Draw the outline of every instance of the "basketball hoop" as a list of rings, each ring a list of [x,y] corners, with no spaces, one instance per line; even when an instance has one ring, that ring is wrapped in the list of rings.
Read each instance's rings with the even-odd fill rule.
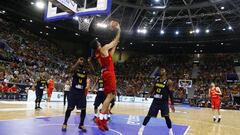
[[[92,22],[94,18],[94,16],[80,16],[82,17],[78,17],[79,29],[81,31],[85,32],[89,32],[89,29]]]

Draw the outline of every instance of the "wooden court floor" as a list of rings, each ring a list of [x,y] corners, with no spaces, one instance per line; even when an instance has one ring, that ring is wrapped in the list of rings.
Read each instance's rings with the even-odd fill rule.
[[[206,108],[194,108],[182,106],[176,106],[176,112],[171,114],[172,121],[176,124],[181,124],[190,126],[189,131],[188,129],[187,135],[240,135],[240,111],[228,110],[221,110],[222,115],[222,119],[221,123],[216,123],[212,122],[212,114],[210,109]],[[20,119],[33,118],[39,116],[63,116],[65,111],[66,107],[63,107],[63,103],[59,102],[52,102],[48,107],[46,103],[42,103],[43,110],[38,111],[34,111],[34,102],[24,102],[4,101],[0,101],[0,120],[9,120]],[[147,114],[150,104],[137,103],[121,103],[116,102],[116,104],[112,112],[117,114],[139,115],[143,116]],[[93,103],[88,101],[87,113],[93,113]]]

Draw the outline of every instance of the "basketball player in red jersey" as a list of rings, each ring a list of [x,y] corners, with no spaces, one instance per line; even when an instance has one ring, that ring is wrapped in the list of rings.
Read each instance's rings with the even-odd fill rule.
[[[106,98],[103,103],[102,108],[99,114],[99,116],[100,117],[96,118],[96,122],[100,130],[104,131],[109,130],[107,125],[107,121],[109,110],[109,106],[116,94],[116,78],[114,70],[114,66],[112,56],[114,55],[115,51],[116,48],[119,42],[121,29],[119,23],[115,21],[112,21],[110,24],[111,29],[113,30],[117,30],[117,34],[113,41],[108,44],[104,45],[102,45],[96,40],[92,41],[90,44],[92,48],[96,49],[96,57],[101,66],[102,70],[101,69],[104,86],[104,93],[106,96]]]
[[[51,77],[48,81],[48,89],[47,93],[48,97],[47,101],[50,102],[53,90],[54,90],[54,83],[53,76],[51,76]]]
[[[219,87],[216,87],[214,83],[211,83],[211,88],[209,90],[209,96],[211,100],[211,106],[213,114],[213,121],[216,122],[216,119],[218,123],[221,121],[220,106],[221,102],[220,101],[220,95],[222,95],[222,93]],[[218,114],[218,120],[216,118],[215,114],[215,110],[217,110]]]

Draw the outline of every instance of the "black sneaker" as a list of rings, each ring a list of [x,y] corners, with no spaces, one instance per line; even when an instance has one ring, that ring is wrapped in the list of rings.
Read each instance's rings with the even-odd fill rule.
[[[213,118],[213,122],[216,122],[216,118]]]
[[[40,106],[36,108],[41,109],[42,109]]]
[[[37,108],[39,107],[35,106],[35,110],[39,109]]]
[[[93,120],[96,124],[96,118],[98,117],[94,116]]]
[[[220,123],[221,119],[222,118],[218,118],[218,121],[216,122]]]
[[[83,125],[81,126],[80,124],[78,128],[82,130],[82,132],[87,132],[87,130]]]
[[[67,129],[67,124],[63,124],[62,127],[62,131],[66,131]]]

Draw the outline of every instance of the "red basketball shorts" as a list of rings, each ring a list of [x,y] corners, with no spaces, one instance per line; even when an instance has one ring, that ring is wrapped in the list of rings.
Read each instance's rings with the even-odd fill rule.
[[[211,108],[214,109],[220,109],[220,99],[216,98],[218,99],[211,99]]]
[[[47,91],[48,97],[50,97],[52,96],[53,89],[55,88],[48,88],[48,93]]]
[[[112,93],[116,94],[116,77],[114,73],[109,71],[104,71],[102,75],[104,86],[104,94],[106,95],[110,93]]]

